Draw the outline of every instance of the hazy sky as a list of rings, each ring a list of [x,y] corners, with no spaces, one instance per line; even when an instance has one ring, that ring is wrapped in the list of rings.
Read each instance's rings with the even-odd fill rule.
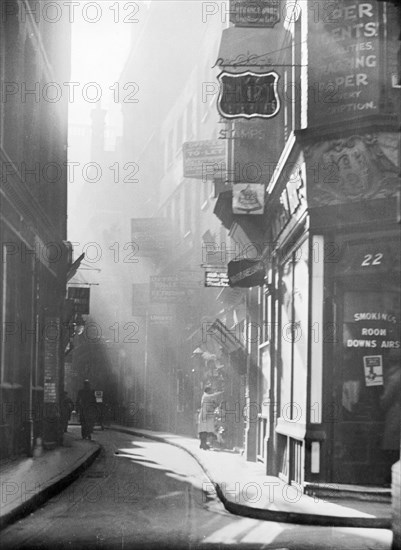
[[[71,81],[81,83],[77,88],[76,99],[70,106],[70,123],[90,123],[89,112],[97,105],[83,98],[85,85],[91,82],[95,82],[100,86],[102,98],[102,108],[113,108],[114,98],[114,91],[109,89],[118,80],[128,54],[132,27],[136,23],[123,22],[132,13],[132,19],[139,18],[141,6],[137,15],[132,11],[135,7],[133,2],[118,2],[118,7],[116,1],[103,0],[96,3],[99,7],[97,12],[89,8],[87,12],[77,9],[72,26],[72,72]],[[95,99],[97,91],[93,88],[87,88],[87,94],[90,99]],[[84,19],[99,20],[92,23]],[[83,1],[83,5],[89,3]]]

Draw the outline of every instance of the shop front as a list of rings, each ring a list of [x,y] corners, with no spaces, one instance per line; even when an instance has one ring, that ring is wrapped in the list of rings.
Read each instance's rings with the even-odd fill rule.
[[[334,240],[339,262],[326,265],[326,322],[331,328],[331,342],[324,342],[326,362],[324,376],[326,388],[326,403],[325,407],[327,436],[326,451],[329,457],[326,474],[327,480],[338,484],[385,485],[390,483],[390,468],[397,458],[399,448],[400,418],[395,416],[394,408],[401,397],[400,379],[397,369],[401,369],[400,349],[400,238],[398,231],[372,234],[367,237],[363,233],[343,236]]]
[[[400,261],[401,241],[397,200],[396,165],[389,162],[381,174],[373,156],[367,162],[365,183],[356,190],[356,180],[351,189],[342,184],[352,178],[348,168],[338,169],[336,184],[329,185],[311,175],[311,158],[307,153],[305,165],[302,154],[293,159],[298,172],[285,181],[279,181],[266,209],[272,241],[264,253],[272,258],[268,283],[259,293],[263,337],[259,346],[259,400],[260,406],[257,455],[266,465],[266,472],[301,486],[307,491],[327,483],[340,489],[346,485],[389,487],[391,467],[399,454],[399,416],[401,355],[400,330]],[[342,151],[344,163],[348,153],[355,159],[359,151]],[[384,154],[380,156],[381,163],[387,162]],[[365,173],[352,170],[354,176]],[[375,147],[376,156],[381,152]]]

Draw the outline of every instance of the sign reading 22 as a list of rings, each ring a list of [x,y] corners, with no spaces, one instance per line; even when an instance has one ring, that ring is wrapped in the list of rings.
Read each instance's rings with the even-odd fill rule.
[[[377,265],[380,265],[382,261],[383,257],[383,253],[378,253],[374,254],[366,254],[361,264],[361,266],[365,267]]]

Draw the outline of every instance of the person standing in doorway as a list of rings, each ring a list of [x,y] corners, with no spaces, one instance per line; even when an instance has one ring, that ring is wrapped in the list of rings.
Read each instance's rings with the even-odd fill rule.
[[[213,393],[211,386],[205,386],[202,397],[198,420],[198,432],[200,440],[200,449],[208,450],[210,447],[207,441],[208,437],[215,435],[215,421],[214,412],[219,403],[218,400],[223,393],[222,391]]]
[[[63,391],[62,395],[61,404],[61,419],[63,431],[66,432],[68,431],[68,423],[70,419],[72,411],[74,410],[74,404],[72,400],[68,395],[68,392],[64,391]]]
[[[77,398],[77,408],[80,416],[81,428],[81,434],[83,439],[91,439],[91,435],[93,431],[97,413],[97,405],[94,391],[91,388],[89,380],[85,380],[82,388],[79,390]]]

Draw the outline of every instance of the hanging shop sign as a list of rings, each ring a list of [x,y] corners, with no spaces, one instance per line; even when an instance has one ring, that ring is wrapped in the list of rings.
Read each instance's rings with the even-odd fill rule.
[[[74,312],[81,314],[88,315],[90,311],[90,288],[86,287],[78,287],[74,286],[68,288],[68,298],[73,304]]]
[[[237,183],[232,186],[232,208],[233,214],[260,215],[264,213],[264,202],[265,188],[264,184],[254,183]]]
[[[239,27],[274,27],[274,25],[280,21],[281,9],[281,0],[230,0],[230,22]]]
[[[227,271],[219,271],[205,270],[205,287],[229,287],[229,281]]]
[[[226,145],[220,140],[203,140],[205,141],[187,142],[183,143],[183,169],[184,177],[203,180],[212,179],[215,172],[219,170],[224,172],[226,168]]]
[[[233,260],[228,263],[228,268],[227,272],[229,280],[229,285],[232,287],[239,287],[248,288],[263,285],[265,278],[265,266],[260,260],[246,259],[242,259],[240,260]]]
[[[277,88],[279,76],[275,71],[260,73],[249,71],[239,73],[235,73],[223,71],[218,77],[220,87],[219,96],[217,102],[218,111],[221,116],[228,119],[243,118],[249,119],[256,118],[272,118],[280,111],[280,100]]]
[[[353,117],[362,118],[379,112],[380,88],[382,84],[382,78],[380,74],[380,26],[379,7],[376,1],[358,3],[353,0],[322,0],[315,4],[317,9],[313,17],[308,18],[309,23],[308,36],[309,43],[308,78],[309,83],[308,100],[308,125],[326,125],[330,116],[330,123],[346,121]]]

